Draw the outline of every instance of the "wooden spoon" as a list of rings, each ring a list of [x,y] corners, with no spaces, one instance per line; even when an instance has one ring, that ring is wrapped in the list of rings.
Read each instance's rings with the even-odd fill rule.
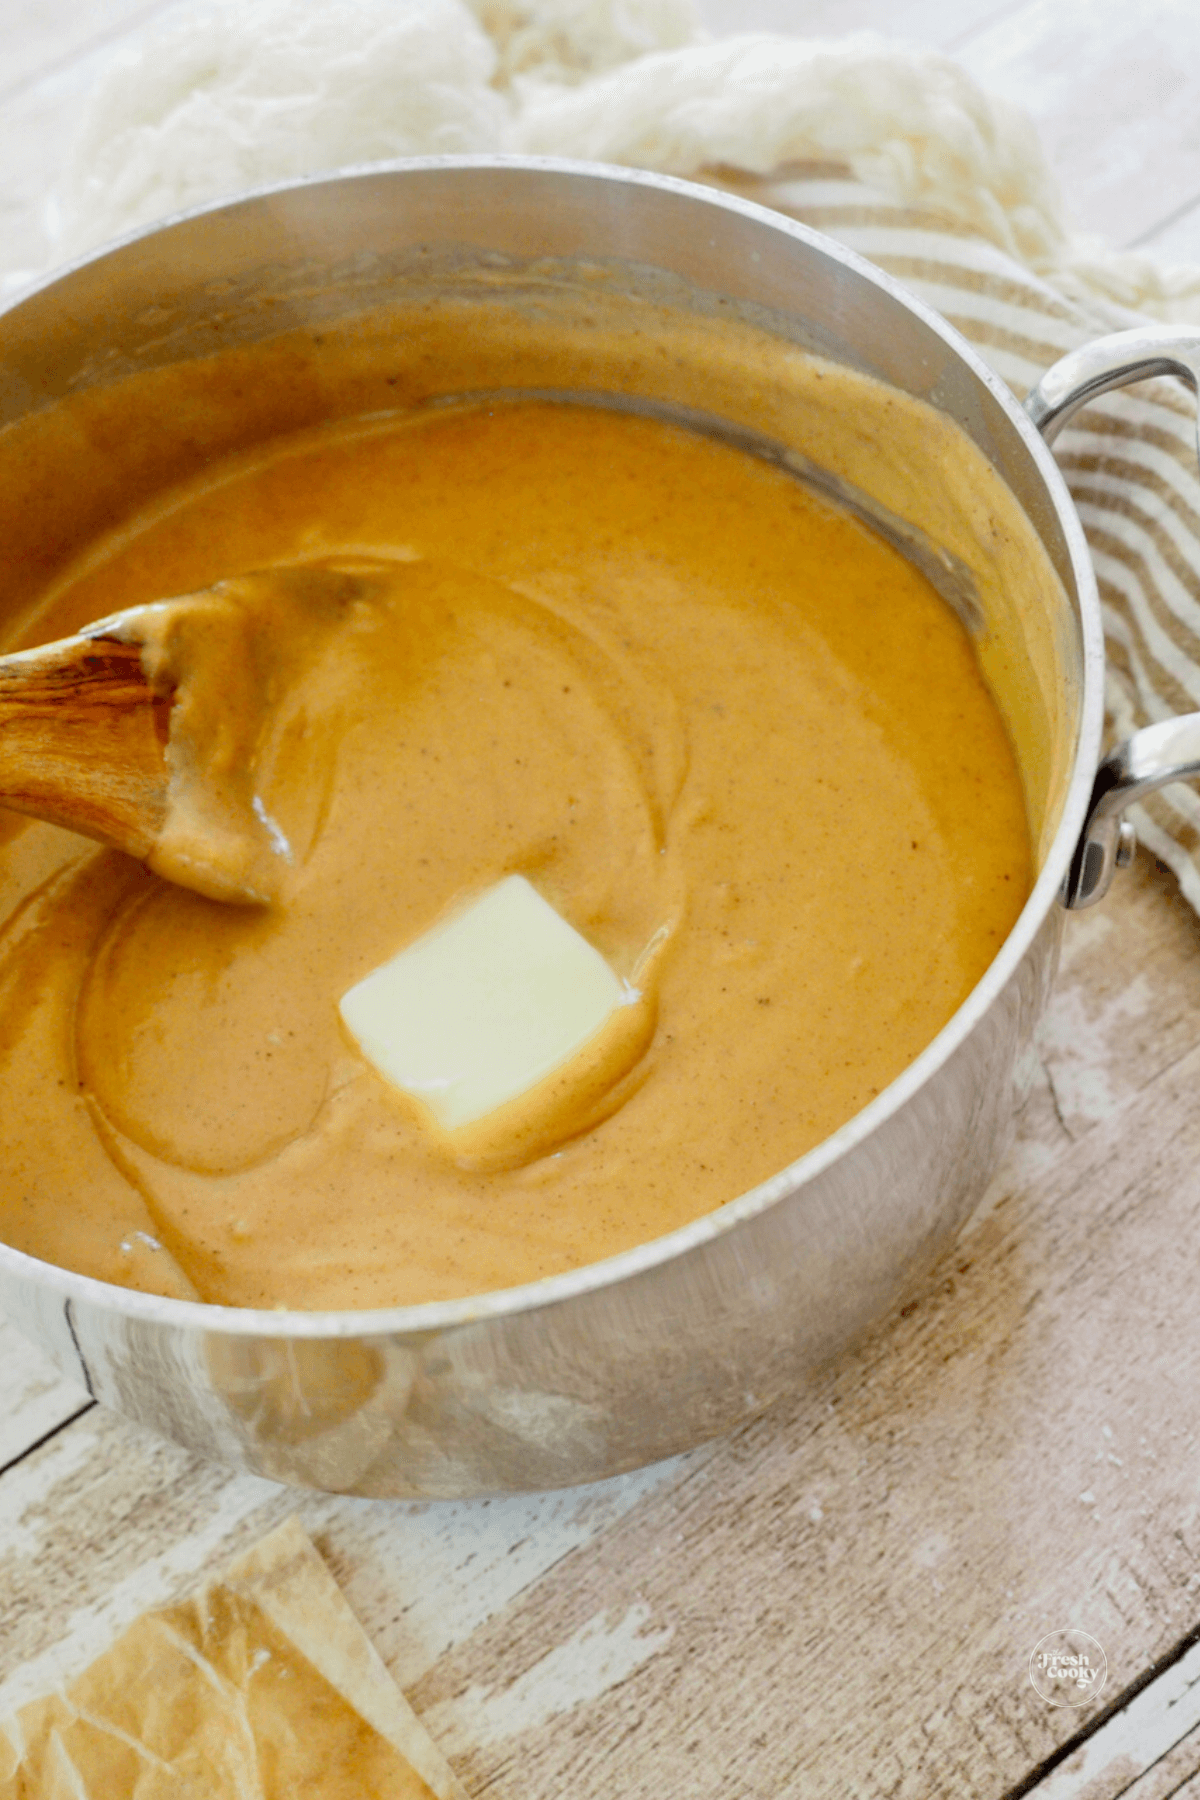
[[[85,627],[76,636],[0,659],[0,805],[68,828],[145,861],[157,874],[216,900],[246,903],[277,902],[305,852],[303,840],[295,847],[268,808],[279,795],[288,811],[288,769],[277,753],[300,709],[309,756],[336,756],[337,682],[321,675],[347,621],[387,609],[396,565],[368,557],[342,557],[248,572],[197,592],[133,608]],[[291,753],[291,787],[320,787],[320,772]]]
[[[155,692],[143,669],[141,645],[103,634],[101,628],[0,659],[0,806],[39,817],[144,860],[151,854],[167,816],[169,775],[166,754],[172,694]]]

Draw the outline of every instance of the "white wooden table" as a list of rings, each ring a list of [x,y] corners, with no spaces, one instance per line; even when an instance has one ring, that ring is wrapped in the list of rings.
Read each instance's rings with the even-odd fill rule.
[[[590,1490],[487,1503],[417,1506],[298,1496],[196,1461],[95,1407],[8,1328],[0,1326],[0,1712],[91,1657],[138,1610],[184,1591],[294,1508],[312,1531],[374,1641],[473,1792],[510,1800],[909,1796],[1200,1799],[1200,924],[1145,857],[1100,910],[1069,921],[1063,974],[1043,1032],[1037,1082],[1014,1151],[988,1203],[922,1297],[819,1385],[732,1438],[679,1461]],[[1200,254],[1200,4],[1178,0],[705,0],[711,25],[830,33],[869,25],[953,51],[980,79],[1032,108],[1080,224],[1181,259]],[[0,217],[8,265],[42,254],[38,204],[59,162],[73,107],[120,34],[166,7],[126,0],[0,0]],[[1043,1634],[1070,1625],[1092,1633],[1108,1656],[1106,1689],[1083,1710],[1046,1706],[1027,1680],[1028,1655]]]

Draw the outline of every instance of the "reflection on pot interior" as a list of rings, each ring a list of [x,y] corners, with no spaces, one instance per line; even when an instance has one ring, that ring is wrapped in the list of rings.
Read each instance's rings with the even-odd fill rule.
[[[271,905],[224,906],[49,826],[0,814],[0,1239],[38,1257],[127,1286],[248,1306],[371,1307],[471,1294],[560,1272],[657,1236],[733,1198],[792,1162],[868,1103],[932,1040],[992,961],[1027,897],[1047,800],[1064,763],[1056,701],[1037,676],[1038,591],[1055,580],[1028,523],[983,457],[950,423],[915,401],[756,332],[627,300],[505,298],[449,298],[127,378],[10,427],[0,460],[78,469],[79,501],[8,642],[46,641],[119,609],[263,570],[265,579],[224,590],[240,623],[252,611],[251,680],[221,687],[219,703],[238,749],[207,778],[248,794],[278,853]],[[865,525],[786,473],[730,445],[640,413],[540,400],[434,400],[524,386],[652,395],[766,431],[921,527],[972,571],[986,625],[975,641],[918,570]],[[390,1042],[388,968],[516,875],[534,899],[513,927],[540,969],[556,919],[615,984],[594,1014],[568,1011],[558,1050],[517,1056],[512,992],[485,1018],[507,949],[486,921],[410,974],[404,1044]],[[486,1079],[473,1113],[437,1103],[457,1079],[464,1006]],[[375,1038],[339,1006],[362,983],[377,1000]],[[548,1005],[532,973],[527,1011]]]

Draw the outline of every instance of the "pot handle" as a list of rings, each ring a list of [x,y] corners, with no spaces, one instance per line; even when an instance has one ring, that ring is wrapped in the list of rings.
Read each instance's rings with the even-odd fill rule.
[[[1085,823],[1061,893],[1064,905],[1075,910],[1094,904],[1106,893],[1116,869],[1131,862],[1136,843],[1133,827],[1121,817],[1126,806],[1172,782],[1200,775],[1200,716],[1199,712],[1172,718],[1139,730],[1105,758],[1097,771]],[[1064,356],[1050,368],[1025,399],[1026,412],[1049,444],[1080,407],[1104,393],[1156,375],[1181,376],[1200,396],[1200,331],[1157,325],[1109,335]]]

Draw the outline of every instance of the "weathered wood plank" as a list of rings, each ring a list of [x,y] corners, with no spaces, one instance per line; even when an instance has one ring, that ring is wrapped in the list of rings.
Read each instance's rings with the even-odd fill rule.
[[[1031,1800],[1164,1800],[1180,1791],[1181,1784],[1200,1769],[1200,1646],[1194,1646],[1106,1722],[1060,1765],[1029,1791]]]
[[[30,85],[0,105],[0,280],[43,268],[50,253],[43,208],[48,194],[61,171],[68,148],[72,114],[78,111],[99,68],[98,61],[71,62],[61,73]]]
[[[1122,0],[1020,0],[1008,5],[990,5],[984,0],[948,7],[940,0],[765,0],[700,0],[704,23],[717,34],[766,29],[804,36],[836,36],[863,28],[951,54],[985,87],[1031,114],[1063,194],[1070,222],[1117,245],[1140,241],[1200,199],[1200,133],[1192,100],[1200,69],[1200,12],[1190,0],[1147,0],[1132,9]],[[1163,252],[1180,260],[1200,259],[1200,224],[1181,222],[1165,234]]]
[[[678,1479],[689,1463],[681,1460],[589,1489],[462,1505],[410,1506],[301,1494],[194,1459],[97,1407],[0,1477],[0,1715],[26,1702],[69,1671],[82,1667],[141,1611],[185,1593],[295,1510],[321,1546],[356,1610],[402,1684],[409,1684],[521,1592],[657,1488]]]
[[[1193,202],[1182,207],[1163,222],[1146,233],[1138,242],[1138,248],[1168,264],[1200,264],[1200,195]]]
[[[139,28],[170,5],[173,0],[39,0],[35,7],[23,0],[5,0],[0,7],[0,103],[25,84],[123,34]]]
[[[136,39],[136,32],[170,13],[181,0],[43,0],[36,6],[4,0],[0,6],[0,278],[43,268],[51,252],[44,211],[46,201],[65,164],[80,111],[110,60]]]
[[[89,1395],[74,1383],[64,1379],[48,1359],[0,1316],[0,1472],[13,1463],[35,1444],[89,1407]]]
[[[699,0],[699,11],[705,26],[716,35],[762,31],[817,37],[837,37],[853,31],[870,30],[936,49],[948,49],[974,29],[994,20],[1004,8],[994,0],[956,0],[955,6],[947,6],[944,0]],[[1010,10],[1015,10],[1019,0],[1010,0]]]
[[[1152,859],[1142,856],[1107,903],[1068,919],[1054,1005],[1040,1031],[1040,1050],[1063,1126],[1074,1139],[1116,1113],[1195,1043],[1200,1009],[1200,921],[1182,898],[1171,877],[1157,870]]]
[[[1200,194],[1200,125],[1193,100],[1200,71],[1200,12],[1191,0],[1145,0],[1133,7],[1124,0],[1030,0],[956,43],[953,54],[986,88],[1025,108],[1037,124],[1075,225],[1120,245],[1136,240]]]
[[[1147,1790],[1144,1800],[1200,1800],[1200,1774],[1191,1773],[1178,1785],[1156,1787],[1153,1791]],[[1129,1800],[1143,1800],[1143,1796],[1137,1789],[1131,1791]]]

